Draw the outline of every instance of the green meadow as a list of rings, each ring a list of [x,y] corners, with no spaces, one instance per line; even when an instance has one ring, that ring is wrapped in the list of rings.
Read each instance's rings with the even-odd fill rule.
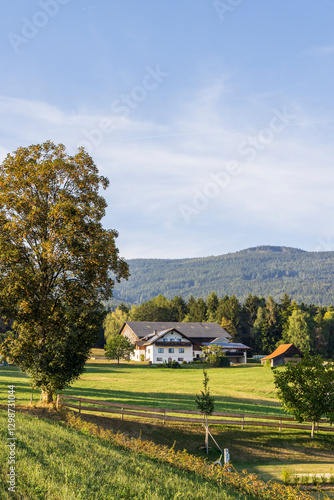
[[[8,492],[7,477],[7,466],[2,467],[0,474],[0,498],[4,500],[119,500],[123,499],[140,500],[202,500],[213,499],[232,500],[240,498],[238,494],[234,494],[219,486],[194,474],[183,472],[135,453],[122,450],[103,440],[67,427],[61,423],[38,418],[17,412],[16,419],[17,434],[16,461],[16,484],[15,493]],[[0,464],[7,464],[7,446],[6,411],[0,410]]]
[[[195,403],[195,397],[202,388],[203,374],[203,365],[184,365],[179,369],[169,369],[154,367],[144,364],[125,363],[121,364],[89,361],[86,365],[85,371],[79,380],[75,381],[71,387],[63,391],[64,394],[136,405],[193,410],[197,409]],[[210,380],[209,384],[210,390],[216,401],[216,411],[273,414],[282,414],[281,406],[276,397],[276,392],[274,387],[272,370],[255,364],[246,366],[235,366],[228,368],[208,368]],[[17,367],[9,366],[0,368],[0,376],[3,380],[7,378],[17,385],[20,402],[27,405],[33,392],[34,403],[39,400],[39,391],[31,391],[28,380],[25,375],[21,373]]]
[[[195,397],[202,390],[203,373],[203,365],[184,365],[179,369],[169,369],[134,363],[111,363],[104,360],[91,360],[87,363],[84,374],[71,386],[63,392],[69,395],[136,405],[192,410],[196,410]],[[210,430],[222,448],[229,448],[233,465],[240,471],[246,469],[259,475],[266,480],[282,480],[282,469],[288,469],[292,474],[334,474],[334,433],[319,432],[312,442],[308,431],[271,429],[263,427],[246,427],[242,431],[239,426],[212,425]],[[208,368],[210,393],[215,397],[216,411],[238,412],[247,414],[286,415],[277,399],[273,379],[273,371],[256,364],[250,364],[225,368]],[[165,427],[162,422],[126,416],[123,421],[114,415],[98,414],[89,415],[82,414],[83,418],[115,432],[119,431],[128,435],[150,440],[156,443],[171,446],[175,443],[175,449],[185,450],[194,455],[204,457],[204,434],[201,425],[168,423]],[[25,405],[29,404],[32,391],[27,378],[16,366],[0,367],[1,392],[0,397],[3,402],[6,398],[6,385],[13,383],[16,387],[17,404]],[[211,440],[209,460],[215,461],[221,455]],[[39,392],[33,390],[33,404],[39,403]]]

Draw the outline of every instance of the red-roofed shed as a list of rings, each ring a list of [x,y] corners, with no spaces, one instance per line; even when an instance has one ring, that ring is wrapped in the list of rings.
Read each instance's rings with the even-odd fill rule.
[[[272,367],[284,364],[290,361],[299,361],[303,357],[303,353],[296,347],[292,344],[282,344],[271,354],[261,359],[261,363],[264,364],[269,360]]]

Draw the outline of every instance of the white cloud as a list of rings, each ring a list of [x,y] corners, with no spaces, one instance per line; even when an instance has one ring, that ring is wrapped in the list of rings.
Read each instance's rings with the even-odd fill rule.
[[[132,117],[106,116],[67,112],[43,102],[36,102],[1,97],[0,125],[3,139],[0,151],[1,159],[19,146],[50,140],[64,143],[72,152],[85,137],[83,131],[88,130],[92,137],[104,120],[113,120],[114,131],[96,137],[100,142],[92,148],[92,155],[102,174],[110,177],[111,185],[105,195],[110,204],[104,225],[117,228],[120,233],[119,243],[121,254],[127,257],[185,257],[227,252],[255,243],[242,233],[256,231],[259,243],[269,243],[266,236],[276,231],[277,237],[295,237],[295,246],[300,246],[301,237],[316,241],[320,234],[328,234],[334,204],[331,188],[333,181],[332,161],[334,150],[330,137],[315,134],[317,118],[308,118],[299,110],[295,121],[304,126],[288,126],[250,160],[237,151],[241,142],[258,136],[259,130],[267,128],[273,111],[267,109],[267,115],[258,117],[260,129],[246,126],[236,129],[227,122],[216,104],[224,93],[224,88],[215,87],[200,92],[183,105],[171,123],[158,124]],[[196,196],[204,191],[212,181],[212,175],[228,171],[228,164],[235,159],[240,165],[240,172],[230,176],[226,186],[218,189],[215,195],[207,198],[205,206],[186,223],[179,209],[180,204],[192,205]]]

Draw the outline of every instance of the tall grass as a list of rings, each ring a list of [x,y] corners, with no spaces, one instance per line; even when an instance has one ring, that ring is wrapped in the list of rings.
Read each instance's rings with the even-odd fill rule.
[[[3,465],[0,475],[0,499],[31,500],[118,500],[124,499],[139,500],[216,499],[231,500],[240,498],[239,494],[230,492],[209,480],[168,466],[141,455],[140,451],[122,450],[113,443],[102,440],[91,434],[85,434],[58,422],[48,421],[27,415],[17,413],[16,418],[17,435],[16,464],[17,482],[15,494],[7,491],[6,478],[8,472],[6,440],[6,412],[0,411],[0,460]]]

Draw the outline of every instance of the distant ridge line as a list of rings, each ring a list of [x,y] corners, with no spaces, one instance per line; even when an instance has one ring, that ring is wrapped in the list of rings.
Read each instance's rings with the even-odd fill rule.
[[[195,298],[201,297],[205,298],[214,290],[219,297],[234,294],[242,303],[249,294],[267,297],[271,294],[277,301],[285,292],[298,302],[312,303],[323,306],[328,306],[334,302],[334,251],[310,252],[297,248],[281,246],[260,245],[235,252],[216,256],[198,257],[175,259],[161,259],[141,258],[128,260],[131,275],[128,281],[123,281],[115,285],[114,294],[115,301],[123,301],[129,303],[141,303],[161,294],[170,299],[179,294],[187,301],[192,294]]]

